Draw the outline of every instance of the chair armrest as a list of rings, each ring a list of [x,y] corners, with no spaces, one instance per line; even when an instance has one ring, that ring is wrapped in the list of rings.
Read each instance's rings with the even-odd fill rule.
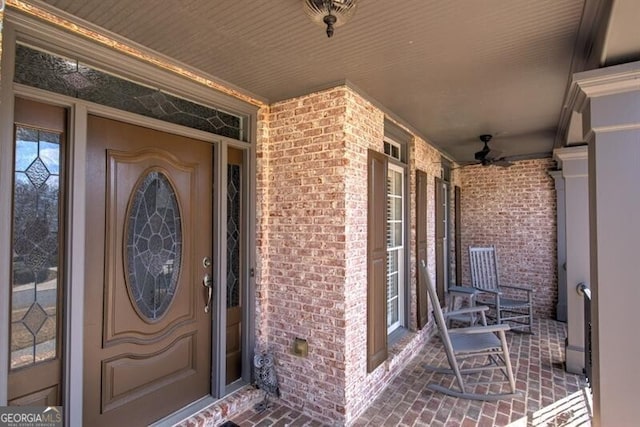
[[[467,327],[461,328],[449,329],[448,332],[450,335],[457,334],[471,334],[488,333],[504,331],[510,331],[510,326],[506,324],[491,324],[493,325],[481,326]]]
[[[470,286],[452,286],[448,288],[448,292],[451,293],[456,293],[474,295],[480,292],[480,290],[476,288],[474,288]]]
[[[516,285],[500,285],[501,288],[507,288],[520,290],[530,292],[534,291],[533,290],[531,287],[520,285],[521,286]]]
[[[475,289],[479,292],[484,293],[490,293],[496,295],[501,295],[502,293],[501,291],[497,290],[493,290],[477,288],[473,288]]]
[[[476,313],[483,312],[489,309],[489,308],[490,307],[481,305],[479,306],[475,306],[462,308],[457,310],[450,311],[445,313],[443,313],[445,318],[448,317],[463,314]]]

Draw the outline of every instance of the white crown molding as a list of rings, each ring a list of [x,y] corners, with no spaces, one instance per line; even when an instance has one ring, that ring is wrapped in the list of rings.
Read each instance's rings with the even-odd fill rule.
[[[629,63],[582,72],[574,74],[570,87],[565,98],[566,102],[563,108],[561,123],[557,132],[555,146],[558,148],[564,146],[566,137],[570,126],[571,117],[573,112],[582,113],[589,98],[628,92],[636,90],[640,90],[640,61]]]
[[[564,101],[558,124],[554,147],[559,148],[568,143],[567,139],[571,124],[573,111],[570,107],[572,103],[572,90],[573,74],[587,69],[600,66],[604,63],[602,57],[604,53],[606,36],[610,22],[611,6],[610,0],[591,0],[585,3],[577,36],[566,85]]]

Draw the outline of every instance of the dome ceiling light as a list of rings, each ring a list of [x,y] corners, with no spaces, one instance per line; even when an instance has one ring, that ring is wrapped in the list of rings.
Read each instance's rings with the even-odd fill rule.
[[[326,25],[326,32],[328,37],[332,37],[334,33],[334,28],[338,27],[346,23],[354,13],[356,8],[357,0],[303,0],[304,8],[306,13],[312,20],[320,25]]]

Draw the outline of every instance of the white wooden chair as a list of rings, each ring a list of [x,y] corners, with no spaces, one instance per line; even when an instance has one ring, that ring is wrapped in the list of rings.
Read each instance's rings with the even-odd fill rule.
[[[492,308],[492,316],[498,324],[505,323],[509,324],[512,330],[524,331],[532,334],[533,312],[532,289],[521,285],[505,285],[500,283],[497,266],[497,257],[495,247],[469,247],[469,252],[471,275],[471,286],[485,294],[485,297],[481,296],[477,298],[478,303],[487,305]]]
[[[478,400],[498,400],[518,396],[507,344],[505,331],[509,330],[509,326],[505,324],[487,325],[484,313],[488,308],[487,306],[468,307],[443,314],[435,288],[430,280],[425,261],[421,260],[420,269],[426,283],[440,337],[443,343],[449,367],[438,367],[426,365],[425,369],[438,373],[455,375],[458,390],[433,383],[426,385],[429,389],[456,397]],[[469,327],[448,329],[446,320],[446,316],[454,316],[471,312],[478,313],[482,320],[483,325]],[[509,383],[509,389],[506,393],[500,392],[489,392],[494,387],[484,387],[488,393],[474,393],[473,386],[481,385],[504,384]],[[493,380],[495,370],[500,370],[504,377],[497,380]],[[475,375],[478,379],[472,382],[465,382],[464,378],[468,375]],[[482,374],[488,371],[490,380],[479,380],[488,376]]]

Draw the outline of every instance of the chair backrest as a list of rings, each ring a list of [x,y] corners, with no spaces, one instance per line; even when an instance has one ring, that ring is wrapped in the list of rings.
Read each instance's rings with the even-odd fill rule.
[[[453,351],[453,347],[449,335],[448,329],[436,290],[429,276],[425,261],[421,259],[420,264],[420,270],[427,285],[427,289],[433,310],[434,315],[439,332],[439,336],[441,337],[449,363],[452,367],[457,363]]]
[[[477,288],[487,290],[497,290],[499,286],[499,281],[497,267],[497,259],[494,245],[489,247],[469,247],[469,253],[471,276],[471,285]]]

